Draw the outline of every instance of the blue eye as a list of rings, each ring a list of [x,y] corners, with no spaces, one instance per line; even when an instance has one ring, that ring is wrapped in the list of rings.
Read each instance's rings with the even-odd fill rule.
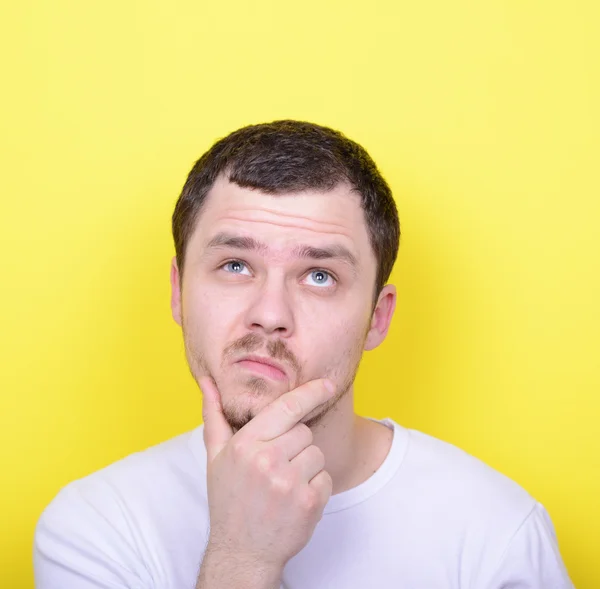
[[[314,277],[315,283],[319,286],[323,286],[328,287],[333,285],[331,284],[327,284],[327,276],[333,281],[334,280],[331,274],[325,271],[321,270],[314,270],[308,275]]]
[[[310,272],[308,276],[313,277],[313,284],[310,286],[318,286],[326,288],[334,286],[336,280],[330,272],[318,269],[317,269]],[[220,269],[224,269],[227,273],[242,275],[249,275],[246,264],[240,260],[230,260],[220,266]],[[241,273],[246,268],[247,273],[243,274]],[[326,281],[329,277],[330,282]]]
[[[223,264],[222,268],[226,268],[229,266],[236,267],[245,267],[244,263],[238,260],[233,260]],[[232,273],[239,274],[240,272],[233,270],[235,271],[229,272]]]

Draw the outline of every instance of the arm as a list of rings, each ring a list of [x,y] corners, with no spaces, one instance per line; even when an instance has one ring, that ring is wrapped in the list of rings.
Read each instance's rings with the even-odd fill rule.
[[[536,503],[533,509],[512,538],[501,561],[492,577],[486,585],[486,589],[502,589],[510,587],[512,589],[575,589],[560,555],[554,528],[548,513],[540,503]]]
[[[209,546],[205,552],[197,584],[196,589],[280,589],[282,570],[273,566],[269,566],[256,562],[245,562],[233,555]]]

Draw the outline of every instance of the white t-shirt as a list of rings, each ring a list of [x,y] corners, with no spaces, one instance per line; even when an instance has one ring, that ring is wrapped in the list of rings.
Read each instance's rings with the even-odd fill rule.
[[[545,508],[513,481],[454,446],[385,418],[380,421],[394,430],[393,444],[383,464],[368,480],[347,491],[331,496],[308,544],[286,564],[280,589],[439,589],[573,589],[559,552],[553,526]],[[206,489],[206,451],[201,426],[140,452],[134,453],[96,472],[66,485],[46,508],[37,523],[34,544],[34,570],[37,589],[194,589],[208,536],[209,516]]]

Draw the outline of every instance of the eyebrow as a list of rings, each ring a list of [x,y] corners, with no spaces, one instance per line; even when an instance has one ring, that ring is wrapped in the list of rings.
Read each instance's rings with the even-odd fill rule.
[[[356,273],[358,268],[358,262],[356,257],[351,251],[341,244],[333,244],[323,247],[316,247],[303,244],[297,244],[292,251],[292,256],[303,259],[309,259],[320,260],[329,259],[341,261],[345,263]],[[236,249],[256,251],[262,254],[266,254],[269,250],[268,246],[252,237],[240,236],[228,233],[222,232],[217,234],[209,240],[205,247],[206,251],[219,248],[232,248]]]

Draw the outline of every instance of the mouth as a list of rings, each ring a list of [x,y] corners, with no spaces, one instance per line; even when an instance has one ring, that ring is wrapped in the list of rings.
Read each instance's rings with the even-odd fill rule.
[[[258,356],[247,356],[234,363],[242,368],[270,378],[274,380],[282,381],[287,379],[287,374],[283,366],[272,360]]]

